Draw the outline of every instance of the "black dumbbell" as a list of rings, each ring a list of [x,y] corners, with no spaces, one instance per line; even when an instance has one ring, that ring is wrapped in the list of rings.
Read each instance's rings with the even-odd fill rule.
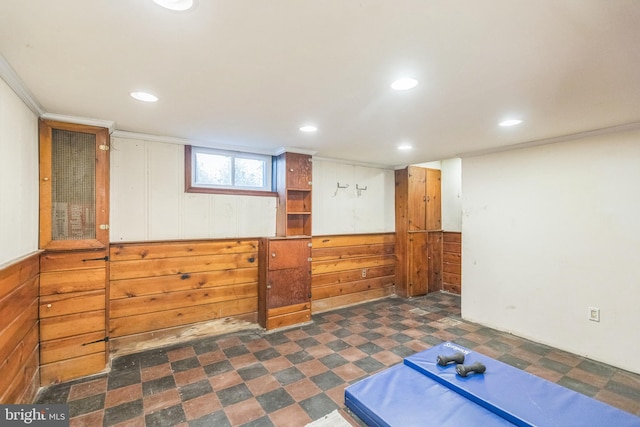
[[[456,366],[456,371],[460,376],[465,377],[470,373],[474,373],[483,374],[486,370],[486,366],[479,362],[477,362],[471,365],[462,365],[460,364]]]
[[[455,362],[456,364],[460,364],[464,363],[464,359],[465,357],[464,353],[460,352],[457,352],[452,355],[448,356],[437,355],[437,364],[441,366],[445,366],[451,362]]]

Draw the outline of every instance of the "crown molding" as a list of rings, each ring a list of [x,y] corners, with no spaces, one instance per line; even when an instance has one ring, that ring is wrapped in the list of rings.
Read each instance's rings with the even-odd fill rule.
[[[629,123],[570,134],[560,136],[529,141],[506,146],[474,151],[457,154],[457,157],[464,158],[473,157],[520,149],[528,148],[562,142],[608,134],[625,132],[630,131],[640,130],[640,122]]]
[[[48,113],[45,113],[40,116],[43,119],[69,123],[79,124],[98,127],[107,128],[110,134],[114,132],[115,122],[106,120],[87,118],[71,116]]]
[[[310,155],[313,156],[316,152],[316,151],[298,148],[292,147],[281,147],[277,149],[276,148],[274,155],[278,155],[282,154],[286,152],[302,154]]]
[[[29,90],[21,79],[4,57],[0,53],[0,76],[33,113],[41,117],[45,112],[43,108],[38,101]]]
[[[111,136],[116,138],[131,139],[153,142],[166,143],[181,145],[188,145],[232,151],[240,151],[249,153],[269,155],[276,155],[274,150],[265,149],[258,147],[251,147],[209,142],[198,141],[181,138],[155,135],[140,133],[119,130],[115,130]]]

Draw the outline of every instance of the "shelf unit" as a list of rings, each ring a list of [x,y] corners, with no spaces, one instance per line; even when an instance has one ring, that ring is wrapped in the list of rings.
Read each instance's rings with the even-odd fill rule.
[[[277,190],[279,198],[276,227],[276,235],[281,237],[300,236],[311,236],[312,190],[312,161],[310,155],[286,152],[278,156],[276,160],[277,178]]]

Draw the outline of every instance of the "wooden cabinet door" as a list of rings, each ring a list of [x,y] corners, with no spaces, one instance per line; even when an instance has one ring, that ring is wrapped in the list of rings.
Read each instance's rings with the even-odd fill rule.
[[[426,169],[419,167],[410,167],[408,169],[408,193],[407,202],[408,210],[407,214],[408,224],[408,231],[419,231],[426,230],[426,178]]]
[[[424,232],[409,233],[408,268],[408,296],[413,297],[423,295],[428,292],[429,273],[428,268],[428,252],[429,248],[428,241],[428,233]]]
[[[39,160],[40,176],[40,228],[39,245],[41,249],[56,250],[95,249],[106,248],[109,242],[108,225],[109,207],[108,209],[109,137],[107,129],[75,124],[40,120],[40,156]]]
[[[311,156],[297,153],[286,153],[286,187],[289,189],[311,189],[312,173],[312,169]]]
[[[436,169],[426,169],[426,230],[439,230],[442,228],[441,217],[441,171]]]
[[[310,302],[310,297],[311,275],[309,269],[305,267],[300,268],[292,268],[277,270],[270,272],[267,282],[267,308],[269,309]]]
[[[275,270],[295,268],[302,266],[308,265],[311,252],[309,245],[310,239],[291,239],[289,240],[273,240],[269,242],[268,265],[269,270]]]

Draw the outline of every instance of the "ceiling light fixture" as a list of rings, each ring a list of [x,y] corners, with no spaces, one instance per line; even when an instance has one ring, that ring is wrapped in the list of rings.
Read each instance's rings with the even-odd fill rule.
[[[165,8],[175,11],[184,11],[190,9],[193,5],[193,0],[152,0],[157,4]]]
[[[404,77],[406,78],[401,78],[395,81],[391,84],[391,88],[399,91],[411,89],[417,86],[418,82],[416,79],[408,77]]]
[[[299,128],[300,131],[309,133],[314,132],[315,132],[318,130],[316,126],[312,125],[304,125]]]
[[[149,93],[143,92],[134,92],[130,93],[130,96],[140,101],[147,102],[157,102],[158,98],[154,95]]]
[[[399,151],[400,150],[404,150],[402,151],[411,150],[413,148],[411,144],[407,143],[403,143],[397,147]]]
[[[505,120],[499,123],[499,126],[506,127],[517,125],[523,122],[519,119],[511,119],[509,120]]]

